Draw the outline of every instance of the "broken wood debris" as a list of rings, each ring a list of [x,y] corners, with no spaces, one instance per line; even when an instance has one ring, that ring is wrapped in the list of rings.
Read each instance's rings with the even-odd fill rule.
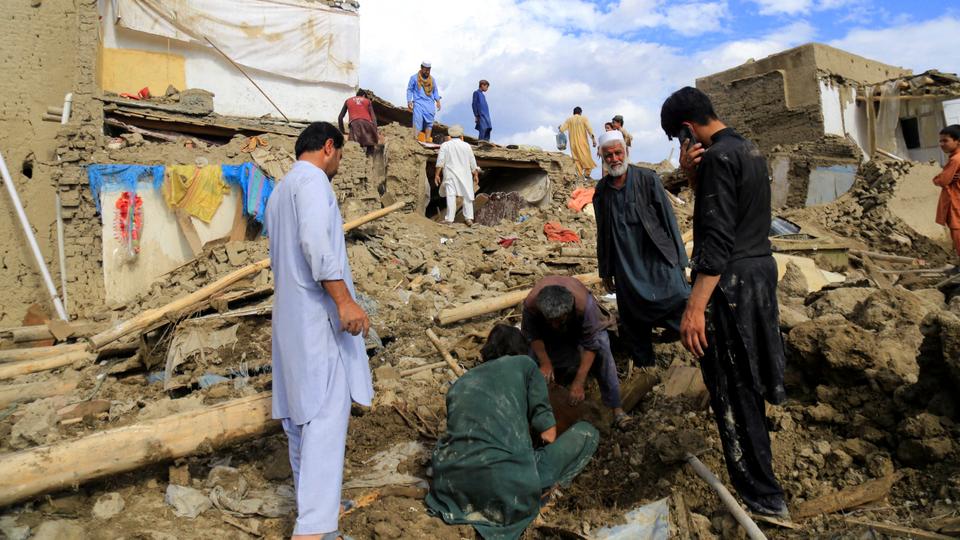
[[[88,481],[155,463],[192,454],[202,447],[220,447],[255,436],[269,433],[279,428],[279,422],[271,419],[271,393],[265,392],[212,406],[96,433],[76,439],[0,456],[0,470],[5,471],[0,477],[0,507],[41,494],[82,484]]]
[[[859,485],[855,486],[801,503],[794,514],[797,519],[807,518],[823,514],[828,514],[856,507],[885,498],[901,475],[897,473],[893,473],[882,478],[871,480]]]

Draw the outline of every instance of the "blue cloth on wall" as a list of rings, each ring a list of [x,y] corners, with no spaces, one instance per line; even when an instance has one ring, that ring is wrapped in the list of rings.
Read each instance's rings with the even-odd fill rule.
[[[263,173],[261,169],[252,162],[248,162],[240,165],[221,165],[224,182],[241,187],[243,193],[244,213],[253,218],[258,222],[262,223],[267,202],[275,186],[275,181]]]
[[[97,212],[101,213],[101,206],[100,195],[102,190],[115,191],[125,191],[136,192],[138,182],[142,180],[151,181],[154,189],[159,189],[164,182],[165,167],[161,165],[153,166],[126,164],[93,164],[87,166],[87,173],[90,186]]]

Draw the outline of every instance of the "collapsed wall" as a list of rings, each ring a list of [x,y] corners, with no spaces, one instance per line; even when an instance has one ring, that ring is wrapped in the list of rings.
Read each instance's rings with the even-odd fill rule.
[[[0,70],[6,75],[0,79],[0,149],[6,162],[43,256],[59,290],[60,276],[57,253],[55,203],[61,160],[72,159],[73,154],[58,148],[57,135],[74,132],[90,120],[89,104],[94,92],[97,29],[96,0],[51,0],[43,2],[17,2],[4,7],[6,15],[0,23],[7,45],[0,60]],[[32,303],[38,303],[51,314],[53,309],[12,202],[5,191],[0,198],[0,248],[1,284],[5,291],[0,307],[0,326],[18,326]],[[62,107],[66,93],[73,93],[73,113],[67,126],[41,120],[49,107]],[[62,194],[65,215],[71,215],[79,202],[70,189]],[[75,255],[88,247],[77,242],[77,237],[67,237],[64,242]],[[81,258],[74,258],[75,272],[85,272]],[[68,272],[68,288],[73,289],[78,280]]]
[[[939,189],[932,185],[931,179],[939,170],[938,166],[913,162],[871,161],[860,167],[856,182],[848,193],[828,204],[785,212],[782,217],[801,224],[805,222],[814,223],[840,236],[861,242],[872,249],[924,259],[931,263],[946,263],[950,261],[949,243],[943,228],[933,223]]]

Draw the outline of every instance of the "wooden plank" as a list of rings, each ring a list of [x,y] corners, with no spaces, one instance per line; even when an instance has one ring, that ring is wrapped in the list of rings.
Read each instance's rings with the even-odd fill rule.
[[[96,433],[77,439],[33,448],[0,456],[0,470],[5,471],[0,477],[0,507],[46,493],[74,487],[91,480],[190,455],[201,449],[207,451],[278,430],[279,422],[271,419],[271,393],[265,392],[212,406]]]
[[[96,358],[96,354],[88,352],[84,350],[79,350],[40,359],[31,359],[11,362],[0,365],[0,380],[14,378],[23,375],[38,372],[51,370],[71,365],[75,362],[93,362]]]
[[[445,325],[498,311],[515,306],[525,299],[531,289],[524,289],[505,294],[501,296],[474,301],[455,308],[442,310],[437,317],[439,324]],[[600,282],[601,278],[595,273],[572,276],[588,286]]]
[[[908,538],[922,540],[956,540],[955,537],[945,535],[920,529],[906,527],[865,520],[860,520],[846,517],[843,521],[849,524],[862,526],[870,528],[882,533]]]
[[[233,223],[231,230],[227,238],[228,242],[241,241],[246,240],[247,224],[248,226],[247,220],[244,214],[244,200],[242,190],[240,190],[238,197],[238,201]]]
[[[462,376],[465,371],[458,365],[449,352],[443,345],[438,336],[434,333],[432,329],[426,329],[426,335],[434,346],[441,354],[445,361],[457,376]]]
[[[57,345],[41,347],[33,347],[14,349],[0,350],[0,363],[42,358],[70,352],[86,350],[87,345],[83,343],[74,343],[76,344]]]
[[[175,213],[177,222],[180,229],[187,241],[195,257],[199,256],[202,252],[203,244],[198,234],[190,216],[182,208],[176,208]]]
[[[0,386],[0,408],[4,408],[10,404],[16,402],[27,403],[38,399],[71,393],[77,386],[79,381],[78,377],[57,377],[50,380],[28,383]]]
[[[889,493],[893,485],[900,477],[900,473],[894,473],[882,478],[868,481],[862,484],[801,503],[794,514],[797,519],[812,517],[822,514],[827,514],[859,506],[885,498]]]

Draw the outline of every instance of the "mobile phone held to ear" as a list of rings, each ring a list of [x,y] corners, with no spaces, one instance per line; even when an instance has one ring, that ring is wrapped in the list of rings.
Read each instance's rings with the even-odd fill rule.
[[[681,146],[683,146],[686,141],[690,141],[689,145],[692,146],[698,143],[697,142],[692,129],[687,125],[683,125],[678,135]]]

